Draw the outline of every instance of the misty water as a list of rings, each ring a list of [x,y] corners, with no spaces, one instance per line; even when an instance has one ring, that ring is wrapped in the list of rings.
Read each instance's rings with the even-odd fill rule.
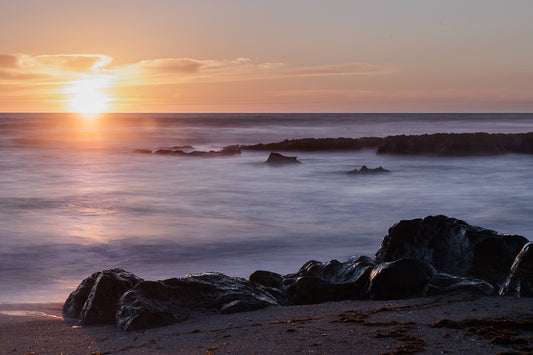
[[[191,145],[200,150],[216,150],[226,145],[274,142],[290,138],[315,137],[354,137],[445,132],[490,132],[517,133],[533,131],[533,115],[521,114],[132,114],[109,115],[93,121],[72,115],[43,114],[0,114],[0,303],[63,301],[82,279],[99,270],[120,266],[146,279],[160,279],[207,271],[219,271],[232,276],[246,277],[258,268],[283,273],[295,272],[307,260],[344,260],[353,255],[373,256],[388,228],[400,220],[443,214],[504,233],[518,234],[532,240],[533,193],[530,176],[533,169],[533,156],[516,154],[468,157],[445,157],[376,155],[374,150],[342,152],[297,152],[301,165],[274,167],[264,164],[269,152],[244,152],[240,155],[208,158],[135,154],[133,149]],[[372,168],[382,166],[392,173],[373,176],[350,175],[345,173],[363,165]]]

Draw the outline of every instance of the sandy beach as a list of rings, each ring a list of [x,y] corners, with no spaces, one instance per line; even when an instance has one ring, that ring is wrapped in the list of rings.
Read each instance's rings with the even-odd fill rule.
[[[0,305],[0,354],[121,354],[154,353],[167,354],[182,353],[186,354],[225,353],[259,354],[294,353],[370,354],[419,352],[436,354],[443,353],[494,354],[505,352],[527,353],[533,350],[533,302],[531,298],[485,297],[456,294],[451,296],[392,301],[345,301],[303,306],[271,307],[262,310],[227,315],[213,314],[201,314],[179,324],[141,331],[125,332],[111,326],[79,326],[74,319],[63,318],[61,310],[62,304],[18,304]]]

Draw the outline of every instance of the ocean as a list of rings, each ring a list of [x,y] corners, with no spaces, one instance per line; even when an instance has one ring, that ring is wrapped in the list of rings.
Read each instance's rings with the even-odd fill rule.
[[[244,151],[239,155],[224,157],[201,157],[134,154],[133,149],[150,149],[189,144],[197,150],[218,150],[227,145],[265,143],[305,137],[357,137],[448,132],[482,132],[521,133],[533,131],[533,114],[109,114],[92,120],[72,114],[19,114],[3,113],[0,119],[0,303],[39,302],[62,302],[88,274],[105,269],[121,267],[146,279],[161,279],[208,271],[218,271],[233,276],[245,277],[259,269],[283,273],[295,272],[308,260],[345,260],[353,255],[373,256],[388,228],[400,220],[442,214],[501,232],[533,238],[533,190],[531,186],[533,156],[516,154],[492,156],[448,157],[376,155],[375,150],[319,152],[291,152],[285,154],[297,157],[303,164],[279,167],[264,165],[270,151]],[[391,174],[364,176],[345,174],[364,165],[389,169]]]

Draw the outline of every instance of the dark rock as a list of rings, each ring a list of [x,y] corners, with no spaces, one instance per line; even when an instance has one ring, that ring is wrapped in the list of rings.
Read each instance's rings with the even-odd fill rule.
[[[76,290],[72,292],[62,308],[67,315],[79,317],[81,323],[85,324],[114,323],[116,310],[118,302],[123,293],[137,284],[142,281],[142,279],[122,269],[111,269],[95,273],[81,282]]]
[[[276,153],[272,152],[265,163],[272,165],[278,165],[293,164],[297,164],[301,163],[301,162],[297,160],[297,157],[293,157],[285,156],[279,153]]]
[[[355,169],[351,171],[348,172],[348,174],[365,175],[371,175],[385,173],[389,173],[390,171],[385,169],[381,166],[377,168],[370,169],[365,165],[363,165],[360,170]]]
[[[154,153],[154,154],[163,155],[170,155],[175,154],[175,152],[174,150],[166,149],[157,149]]]
[[[499,294],[503,296],[528,297],[533,297],[533,242],[528,242],[522,249],[513,262],[509,275],[499,291]]]
[[[193,146],[189,145],[180,145],[176,146],[173,146],[168,149],[177,150],[193,150],[194,148]]]
[[[148,149],[136,149],[135,148],[134,153],[145,154],[152,154],[152,151]]]
[[[434,266],[437,271],[458,276],[465,276],[477,278],[499,286],[504,281],[516,255],[527,241],[524,237],[516,235],[503,235],[491,230],[468,225],[465,221],[440,215],[438,216],[429,216],[423,219],[403,220],[391,227],[383,240],[379,249],[376,254],[376,262],[380,263],[393,261],[402,258],[416,258],[424,261]]]
[[[512,134],[464,133],[459,134],[453,133],[444,133],[417,135],[409,135],[389,136],[384,139],[383,145],[378,148],[377,153],[382,154],[434,155],[445,156],[488,155],[492,155],[508,153],[522,153],[533,154],[533,132],[528,133]]]
[[[281,289],[283,277],[279,274],[273,272],[261,270],[257,270],[249,276],[249,281],[255,283],[268,287],[276,288]]]
[[[70,294],[63,306],[63,312],[66,316],[75,317],[79,317],[82,309],[95,283],[97,278],[102,272],[96,272],[82,281],[74,291],[70,293]]]
[[[424,290],[429,281],[433,278],[436,272],[434,268],[429,264],[418,259],[410,258],[405,258],[391,262],[383,263],[375,266],[370,275],[370,282],[369,289],[370,297],[377,300],[392,299],[400,299],[424,295]]]
[[[296,274],[285,275],[283,279],[283,288],[294,300],[295,304],[308,304],[349,299],[361,299],[368,298],[368,288],[370,272],[375,264],[372,259],[365,256],[352,257],[344,263],[334,260],[327,263],[312,260],[304,264]]]
[[[222,156],[228,156],[241,154],[241,150],[239,147],[239,145],[230,145],[232,146],[227,146],[218,152],[217,153]]]
[[[382,145],[384,140],[383,138],[375,137],[349,138],[340,137],[338,138],[316,138],[288,139],[281,142],[273,143],[250,145],[241,145],[239,149],[246,150],[264,150],[271,151],[275,150],[282,151],[311,151],[334,150],[360,150],[366,148],[376,148]]]
[[[444,273],[437,273],[426,287],[425,295],[429,296],[436,295],[440,295],[453,292],[463,292],[480,295],[493,295],[496,293],[496,289],[489,283],[478,279],[456,276]]]
[[[253,310],[272,305],[286,305],[290,303],[289,299],[279,290],[250,282],[244,279],[231,277],[218,273],[204,273],[196,275],[191,275],[181,278],[174,278],[161,281],[145,281],[138,284],[122,296],[117,314],[117,325],[124,330],[134,330],[167,325],[186,319],[194,312],[202,312],[214,310],[224,313],[229,313]]]

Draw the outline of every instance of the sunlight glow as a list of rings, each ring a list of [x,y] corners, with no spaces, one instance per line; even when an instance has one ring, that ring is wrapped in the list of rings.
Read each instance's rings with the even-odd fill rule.
[[[108,75],[92,75],[80,80],[70,82],[68,87],[64,91],[69,97],[68,102],[70,107],[74,112],[82,114],[97,114],[105,112],[109,109],[110,103],[113,100],[106,91],[111,85],[111,77]]]

